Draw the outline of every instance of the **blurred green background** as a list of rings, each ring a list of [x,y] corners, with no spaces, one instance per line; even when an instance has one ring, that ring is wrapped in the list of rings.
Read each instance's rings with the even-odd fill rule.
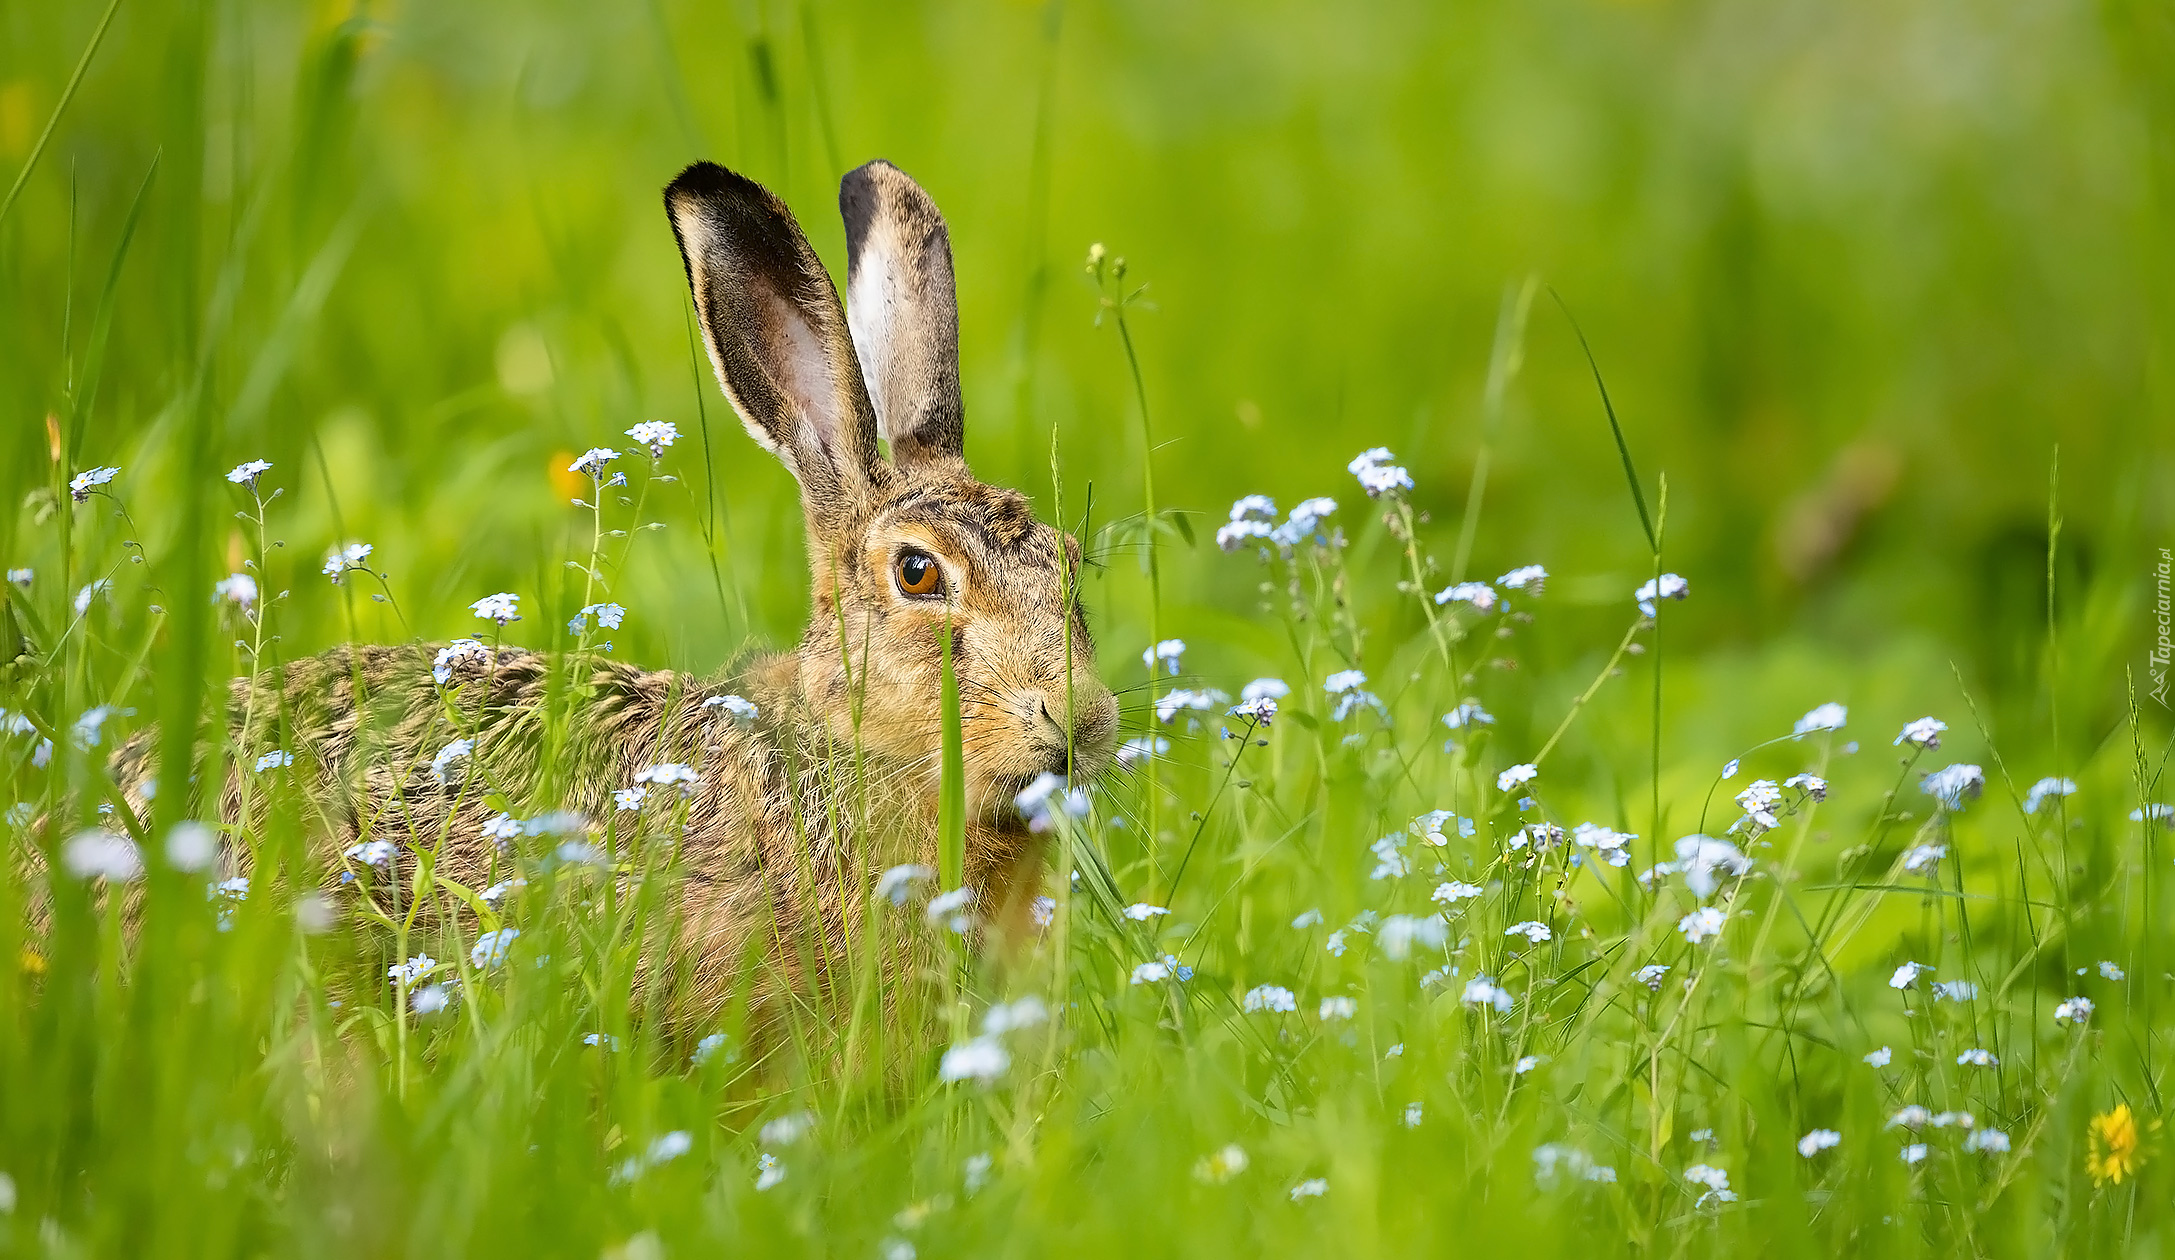
[[[644,418],[699,430],[683,282],[657,193],[684,162],[713,157],[778,188],[835,269],[844,259],[834,193],[843,169],[883,155],[918,177],[949,215],[959,270],[970,458],[986,480],[1022,486],[1048,508],[1053,425],[1074,518],[1092,482],[1099,522],[1138,511],[1141,433],[1122,359],[1080,263],[1090,241],[1125,256],[1154,308],[1135,324],[1157,433],[1161,501],[1198,511],[1204,539],[1236,494],[1336,495],[1356,532],[1365,520],[1343,462],[1379,442],[1409,463],[1447,555],[1482,439],[1483,385],[1503,297],[1531,275],[1563,296],[1590,336],[1648,485],[1669,477],[1668,563],[1694,583],[1670,645],[1697,658],[1672,697],[1696,746],[1732,747],[1824,699],[1952,709],[1951,660],[2005,722],[2043,725],[2049,464],[2059,442],[2063,517],[2058,604],[2072,761],[2117,728],[2151,635],[2149,565],[2171,543],[2170,190],[2175,188],[2175,20],[2163,4],[1858,0],[1826,3],[1166,4],[196,4],[126,0],[0,235],[0,447],[10,503],[49,480],[45,424],[84,396],[91,318],[137,190],[158,164],[126,259],[77,466],[112,463],[154,564],[120,580],[153,583],[175,536],[178,478],[262,456],[282,486],[271,589],[304,585],[336,538],[372,540],[408,620],[378,609],[366,635],[467,633],[469,600],[506,588],[559,607],[560,558],[586,549],[586,524],[550,471]],[[1473,575],[1545,562],[1568,612],[1557,660],[1613,640],[1648,558],[1571,324],[1542,289],[1495,448]],[[727,543],[721,599],[700,545],[701,442],[675,453],[689,484],[616,592],[634,610],[617,650],[651,662],[714,668],[747,638],[790,639],[807,607],[790,479],[740,433],[703,372]],[[13,2],[0,9],[0,175],[21,170],[104,6]],[[1171,557],[1162,627],[1196,642],[1190,665],[1217,679],[1273,663],[1281,640],[1251,617],[1253,566],[1204,550]],[[1138,572],[1119,554],[1096,595],[1113,675],[1147,633]],[[290,654],[344,637],[337,603],[313,593],[280,613]],[[48,547],[29,507],[0,524],[11,566]],[[212,451],[184,440],[197,380]]]

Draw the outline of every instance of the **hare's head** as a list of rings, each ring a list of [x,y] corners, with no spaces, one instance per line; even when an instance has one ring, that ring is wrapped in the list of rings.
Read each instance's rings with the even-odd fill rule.
[[[840,193],[849,249],[850,320],[829,277],[787,208],[764,187],[712,163],[692,165],[667,187],[665,198],[717,378],[753,439],[780,459],[800,483],[813,577],[812,617],[798,653],[802,695],[832,735],[925,771],[933,790],[939,768],[942,654],[947,633],[958,683],[970,808],[988,817],[1044,771],[1090,776],[1106,765],[1116,736],[1116,703],[1093,670],[1093,651],[1076,595],[1080,549],[1073,538],[1037,521],[1024,495],[978,482],[964,461],[955,292],[947,227],[926,193],[895,167],[877,161],[847,174]]]

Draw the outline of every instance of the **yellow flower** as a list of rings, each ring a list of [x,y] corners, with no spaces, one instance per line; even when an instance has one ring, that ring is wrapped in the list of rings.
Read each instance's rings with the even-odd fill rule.
[[[2111,1181],[2119,1185],[2125,1178],[2134,1174],[2143,1157],[2139,1128],[2128,1104],[2119,1104],[2110,1111],[2093,1119],[2090,1126],[2090,1152],[2087,1159],[2087,1170],[2097,1186]]]

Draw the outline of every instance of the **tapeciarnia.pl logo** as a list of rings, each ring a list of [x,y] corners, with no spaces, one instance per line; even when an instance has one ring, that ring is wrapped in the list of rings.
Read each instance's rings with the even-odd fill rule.
[[[2155,572],[2156,596],[2154,607],[2156,638],[2148,658],[2152,685],[2151,695],[2165,707],[2170,707],[2169,669],[2171,657],[2175,657],[2175,639],[2171,639],[2171,621],[2175,621],[2175,615],[2171,615],[2171,579],[2175,579],[2175,552],[2161,547]]]

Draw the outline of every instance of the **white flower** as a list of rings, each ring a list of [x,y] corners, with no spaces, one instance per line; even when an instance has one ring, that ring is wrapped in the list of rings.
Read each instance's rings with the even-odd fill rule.
[[[732,720],[743,723],[752,722],[758,715],[758,706],[740,696],[729,694],[709,697],[702,702],[700,707],[704,709],[723,709]]]
[[[1382,837],[1369,846],[1377,861],[1370,873],[1370,878],[1376,880],[1400,878],[1409,873],[1411,864],[1402,851],[1405,835],[1400,831]]]
[[[1357,478],[1368,495],[1375,498],[1400,491],[1408,491],[1414,488],[1414,483],[1407,470],[1400,465],[1376,465],[1357,474]]]
[[[1907,742],[1924,750],[1938,749],[1940,745],[1939,734],[1947,729],[1946,723],[1929,716],[1907,722],[1893,742],[1897,747]]]
[[[2053,1017],[2057,1023],[2073,1023],[2082,1024],[2089,1018],[2094,1009],[2094,1003],[2087,997],[2077,996],[2065,1000],[2056,1006]]]
[[[1490,612],[1498,602],[1498,595],[1488,584],[1479,582],[1462,582],[1446,588],[1434,596],[1435,603],[1440,606],[1453,602],[1467,603],[1482,613]]]
[[[507,813],[501,812],[484,821],[481,827],[481,834],[503,848],[524,834],[524,827],[521,821],[514,819]]]
[[[1247,1012],[1292,1012],[1297,1009],[1295,996],[1290,989],[1280,986],[1264,984],[1249,990],[1242,999],[1242,1009]]]
[[[942,893],[930,900],[924,911],[926,920],[932,924],[945,924],[956,932],[963,932],[970,925],[969,908],[974,903],[975,893],[973,887],[963,886]]]
[[[619,1037],[599,1032],[589,1032],[582,1037],[583,1045],[602,1048],[615,1052],[620,1049],[621,1043]]]
[[[1422,1103],[1416,1101],[1407,1104],[1401,1116],[1401,1121],[1404,1127],[1410,1129],[1419,1127],[1423,1119],[1424,1112]]]
[[[2061,777],[2046,777],[2034,783],[2027,793],[2023,803],[2023,813],[2036,814],[2043,801],[2050,796],[2065,797],[2072,795],[2079,789],[2074,780]]]
[[[359,843],[344,851],[343,856],[370,866],[387,866],[391,861],[395,852],[395,846],[389,841],[380,839]]]
[[[1229,697],[1223,693],[1210,689],[1201,690],[1182,688],[1177,688],[1158,697],[1154,706],[1159,721],[1167,725],[1180,713],[1189,711],[1206,712],[1228,701]]]
[[[925,865],[908,863],[891,867],[881,873],[875,884],[874,895],[877,899],[890,901],[894,906],[904,906],[913,884],[919,881],[934,878],[937,872]]]
[[[1026,994],[1010,1003],[998,1003],[990,1007],[983,1019],[983,1030],[986,1034],[998,1035],[1040,1025],[1048,1020],[1048,1010],[1041,998],[1033,994]]]
[[[649,449],[653,458],[661,458],[663,451],[672,446],[679,436],[675,425],[669,422],[657,421],[640,422],[626,431],[625,435]]]
[[[2122,968],[2112,961],[2102,960],[2097,964],[2098,970],[2104,979],[2118,982],[2126,979],[2126,974]]]
[[[1484,892],[1480,886],[1453,880],[1438,885],[1431,894],[1431,900],[1452,907],[1459,901],[1478,897]]]
[[[592,604],[584,606],[569,623],[569,631],[577,636],[587,631],[587,618],[594,616],[603,629],[617,629],[622,625],[626,610],[624,606],[614,602]]]
[[[1974,1047],[1964,1051],[1957,1056],[1956,1063],[1960,1066],[1969,1066],[1990,1067],[1999,1065],[1999,1058],[1986,1049]]]
[[[418,1015],[432,1015],[444,1010],[451,1004],[451,992],[445,984],[434,983],[412,992],[410,999],[410,1005]]]
[[[1538,944],[1552,939],[1552,931],[1548,925],[1538,920],[1529,920],[1515,924],[1504,930],[1504,936],[1523,935],[1531,943]]]
[[[1498,775],[1497,782],[1498,790],[1506,793],[1519,786],[1532,781],[1537,777],[1538,771],[1537,765],[1530,763],[1523,763],[1506,768]]]
[[[1174,638],[1160,641],[1143,652],[1144,665],[1152,675],[1156,672],[1159,661],[1168,673],[1174,676],[1180,672],[1181,659],[1187,647],[1183,640]]]
[[[474,943],[470,955],[471,966],[480,970],[488,970],[504,963],[514,941],[522,934],[518,928],[502,928],[479,935]]]
[[[1323,917],[1319,908],[1310,908],[1294,918],[1289,925],[1294,929],[1301,930],[1315,926],[1319,926],[1323,921]]]
[[[1653,992],[1659,992],[1662,980],[1673,967],[1669,965],[1656,963],[1643,966],[1634,974],[1634,979],[1647,987]]]
[[[273,750],[260,756],[255,763],[255,770],[261,773],[269,770],[291,766],[294,759],[292,754],[279,750]]]
[[[1924,1106],[1913,1104],[1905,1106],[1894,1113],[1884,1126],[1885,1130],[1900,1127],[1916,1129],[1926,1126],[1931,1121],[1931,1114]]]
[[[1241,690],[1240,699],[1248,702],[1265,699],[1272,700],[1281,700],[1289,695],[1290,687],[1281,678],[1263,677],[1249,681]]]
[[[1585,1152],[1567,1144],[1549,1143],[1534,1148],[1535,1183],[1543,1189],[1555,1189],[1560,1181],[1563,1172],[1578,1180],[1597,1183],[1615,1183],[1618,1175],[1613,1167],[1598,1164]]]
[[[1773,810],[1781,804],[1783,798],[1780,786],[1773,780],[1761,779],[1754,782],[1736,796],[1735,801],[1747,816],[1739,825],[1751,835],[1756,836],[1779,825]]]
[[[1643,614],[1649,618],[1656,617],[1656,604],[1659,599],[1683,600],[1688,596],[1689,582],[1678,574],[1664,573],[1657,579],[1652,579],[1638,587],[1634,594],[1635,601]]]
[[[1448,924],[1439,917],[1396,914],[1385,917],[1376,933],[1378,944],[1385,956],[1392,960],[1402,961],[1415,945],[1439,949],[1443,947],[1447,939]]]
[[[229,602],[246,611],[254,606],[259,596],[259,588],[254,578],[247,574],[235,573],[215,582],[214,600]]]
[[[1332,673],[1324,681],[1324,690],[1328,695],[1335,696],[1363,687],[1367,680],[1366,673],[1356,669],[1347,669]]]
[[[1847,722],[1847,708],[1840,703],[1826,702],[1805,713],[1793,726],[1793,736],[1800,739],[1809,734],[1842,728]]]
[[[1814,1129],[1805,1134],[1797,1143],[1797,1148],[1802,1157],[1811,1158],[1820,1152],[1838,1146],[1841,1140],[1840,1132],[1829,1129]]]
[[[1341,957],[1346,949],[1347,929],[1335,929],[1325,939],[1324,946],[1325,950],[1335,956]]]
[[[471,605],[472,611],[478,618],[491,620],[502,626],[520,619],[518,608],[519,596],[513,593],[501,592],[480,599]]]
[[[1960,809],[1966,800],[1978,798],[1983,788],[1985,780],[1980,766],[1958,762],[1924,777],[1921,787],[1925,794],[1935,797],[1943,808],[1951,811]]]
[[[1074,818],[1086,817],[1091,807],[1085,789],[1071,787],[1065,777],[1045,771],[1015,797],[1014,805],[1028,822],[1030,831],[1039,833],[1051,830],[1059,813]]]
[[[1891,1048],[1885,1045],[1863,1056],[1864,1062],[1876,1067],[1884,1067],[1889,1065],[1892,1060],[1892,1053]]]
[[[511,879],[497,882],[483,890],[479,895],[485,902],[494,906],[510,892],[527,886],[526,878],[516,877]]]
[[[7,582],[20,588],[27,590],[31,585],[34,579],[34,569],[28,567],[8,569],[6,575]]]
[[[1719,886],[1718,873],[1731,877],[1743,876],[1752,867],[1752,861],[1728,841],[1700,835],[1681,837],[1674,845],[1676,860],[1669,865],[1671,871],[1682,874],[1686,885],[1695,895],[1703,899],[1712,896]]]
[[[2162,803],[2149,803],[2130,812],[2128,816],[2133,821],[2144,821],[2148,819],[2160,822],[2175,830],[2175,806]]]
[[[411,985],[418,980],[433,973],[440,964],[426,954],[417,954],[404,963],[396,964],[388,969],[387,976],[398,984]]]
[[[470,638],[459,638],[452,641],[437,653],[434,659],[433,678],[441,687],[450,681],[455,668],[464,666],[471,661],[491,662],[494,658],[493,651],[477,640]]]
[[[88,583],[78,591],[73,600],[74,611],[79,615],[86,613],[92,602],[100,595],[111,591],[112,583],[110,579],[101,578]]]
[[[1137,738],[1127,741],[1117,750],[1116,759],[1121,766],[1129,767],[1152,758],[1168,754],[1172,745],[1166,737],[1157,736],[1150,738]]]
[[[1169,978],[1171,971],[1168,963],[1161,959],[1155,959],[1136,965],[1130,974],[1130,984],[1139,985],[1158,982]]]
[[[1735,777],[1742,763],[1738,758],[1733,758],[1723,765],[1720,775],[1721,781],[1727,781]]]
[[[1899,1153],[1902,1162],[1909,1164],[1916,1164],[1924,1160],[1928,1152],[1928,1145],[1921,1143],[1905,1145]]]
[[[782,1115],[766,1122],[759,1131],[760,1142],[767,1146],[788,1146],[796,1143],[815,1128],[815,1118],[812,1112],[804,1110]]]
[[[622,812],[638,812],[642,807],[647,794],[647,787],[643,785],[636,785],[631,787],[613,790],[613,798],[616,810]]]
[[[1011,1061],[1010,1054],[999,1040],[992,1036],[979,1036],[948,1047],[940,1060],[939,1075],[945,1081],[976,1080],[986,1082],[993,1080],[1007,1069]]]
[[[575,459],[568,467],[568,471],[590,476],[594,479],[600,479],[605,468],[619,457],[618,451],[607,448],[591,448]]]
[[[1461,702],[1457,708],[1446,714],[1441,719],[1445,726],[1452,730],[1458,730],[1473,726],[1492,725],[1496,720],[1476,700],[1468,699]]]
[[[787,1168],[774,1156],[766,1152],[759,1155],[758,1164],[758,1171],[754,1187],[759,1192],[766,1191],[781,1183],[787,1177]]]
[[[1461,1003],[1476,1007],[1489,1007],[1500,1013],[1507,1013],[1512,1009],[1513,997],[1508,991],[1497,985],[1490,976],[1478,975],[1466,983],[1460,997]]]
[[[1273,532],[1271,525],[1256,520],[1234,520],[1218,527],[1214,538],[1219,548],[1227,553],[1235,553],[1250,540],[1271,538]]]
[[[635,773],[634,778],[635,784],[659,787],[677,786],[683,796],[692,796],[702,781],[691,767],[680,763],[661,763],[647,766]]]
[[[1227,711],[1228,716],[1241,718],[1262,727],[1270,726],[1278,711],[1278,701],[1272,698],[1262,697],[1245,701]]]
[[[1543,1060],[1541,1056],[1528,1055],[1520,1057],[1512,1066],[1513,1075],[1524,1075],[1540,1065]]]
[[[1783,786],[1801,791],[1811,801],[1824,801],[1828,790],[1827,780],[1808,773],[1800,773],[1785,780]]]
[[[117,467],[97,467],[79,474],[70,480],[69,486],[73,499],[77,502],[87,501],[92,488],[110,483],[121,470]]]
[[[1333,499],[1318,497],[1305,500],[1294,507],[1285,523],[1272,530],[1269,535],[1270,540],[1283,548],[1289,549],[1309,540],[1327,542],[1327,536],[1323,529],[1323,519],[1337,512],[1337,504]]]
[[[1720,909],[1710,906],[1703,906],[1680,919],[1678,928],[1690,944],[1698,944],[1709,938],[1720,934],[1726,924],[1726,916]]]
[[[344,545],[335,545],[327,554],[321,572],[337,584],[348,569],[363,567],[373,551],[372,543],[351,543]]]
[[[1979,987],[1973,982],[1966,980],[1938,982],[1929,987],[1934,1001],[1947,1000],[1961,1002],[1975,1000],[1979,992]]]
[[[1620,869],[1629,863],[1628,843],[1637,838],[1636,834],[1618,832],[1608,827],[1584,821],[1573,828],[1573,839],[1577,845],[1594,849],[1599,860]]]
[[[270,462],[260,460],[251,460],[235,467],[226,474],[226,478],[230,483],[249,486],[254,491],[256,480],[273,466]]]
[[[84,711],[73,724],[71,730],[71,740],[77,748],[86,750],[101,745],[103,724],[117,716],[133,716],[137,711],[132,708],[117,708],[107,705],[98,705]]]
[[[1948,852],[1946,845],[1924,844],[1909,849],[1903,856],[1901,869],[1914,874],[1927,874],[1933,872]]]
[[[1055,899],[1048,895],[1037,895],[1030,904],[1030,917],[1032,925],[1039,930],[1048,928],[1054,920],[1056,908]]]
[[[1197,1179],[1210,1184],[1222,1184],[1245,1170],[1250,1165],[1250,1160],[1243,1148],[1235,1144],[1229,1144],[1205,1157],[1195,1166],[1194,1174]]]
[[[96,878],[116,882],[133,880],[143,873],[142,857],[136,843],[128,837],[113,832],[93,829],[82,831],[71,837],[64,847],[62,855],[63,865],[78,878],[87,880]]]
[[[1497,585],[1509,590],[1521,591],[1536,596],[1542,594],[1549,573],[1539,563],[1516,568],[1497,579]]]
[[[1688,1182],[1706,1187],[1706,1193],[1700,1196],[1698,1203],[1703,1204],[1712,1199],[1723,1202],[1733,1201],[1736,1197],[1729,1187],[1729,1179],[1727,1171],[1702,1163],[1686,1168],[1683,1175]]]
[[[2011,1150],[2011,1142],[2009,1136],[2001,1130],[1989,1129],[1980,1129],[1968,1135],[1961,1145],[1966,1152],[2006,1153]]]
[[[1931,1127],[1938,1128],[1957,1127],[1970,1130],[1975,1124],[1975,1118],[1971,1112],[1951,1110],[1934,1114],[1928,1122]]]
[[[722,1032],[713,1032],[699,1039],[689,1061],[698,1066],[704,1064],[724,1047],[726,1039]]]
[[[1247,521],[1273,523],[1278,512],[1273,499],[1259,494],[1248,494],[1233,502],[1227,518],[1232,522]]]
[[[1296,1203],[1309,1198],[1317,1198],[1325,1196],[1329,1187],[1325,1178],[1312,1178],[1300,1182],[1291,1187],[1288,1193],[1292,1202]]]
[[[220,846],[215,832],[201,822],[184,821],[175,825],[167,836],[165,850],[168,861],[175,869],[190,872],[202,871],[210,867],[218,855]]]
[[[473,752],[474,742],[466,738],[458,738],[446,744],[435,756],[430,764],[430,771],[439,785],[444,786],[449,782],[449,769],[453,762],[468,758]]]
[[[1353,1019],[1357,1014],[1357,1001],[1349,996],[1339,996],[1324,997],[1319,1004],[1318,1018],[1323,1021]]]
[[[1134,903],[1123,910],[1124,917],[1137,922],[1145,921],[1151,917],[1167,915],[1171,912],[1167,908],[1143,903]]]
[[[1900,991],[1912,989],[1920,975],[1935,970],[1931,966],[1913,961],[1906,961],[1898,966],[1890,978],[1889,987]]]

